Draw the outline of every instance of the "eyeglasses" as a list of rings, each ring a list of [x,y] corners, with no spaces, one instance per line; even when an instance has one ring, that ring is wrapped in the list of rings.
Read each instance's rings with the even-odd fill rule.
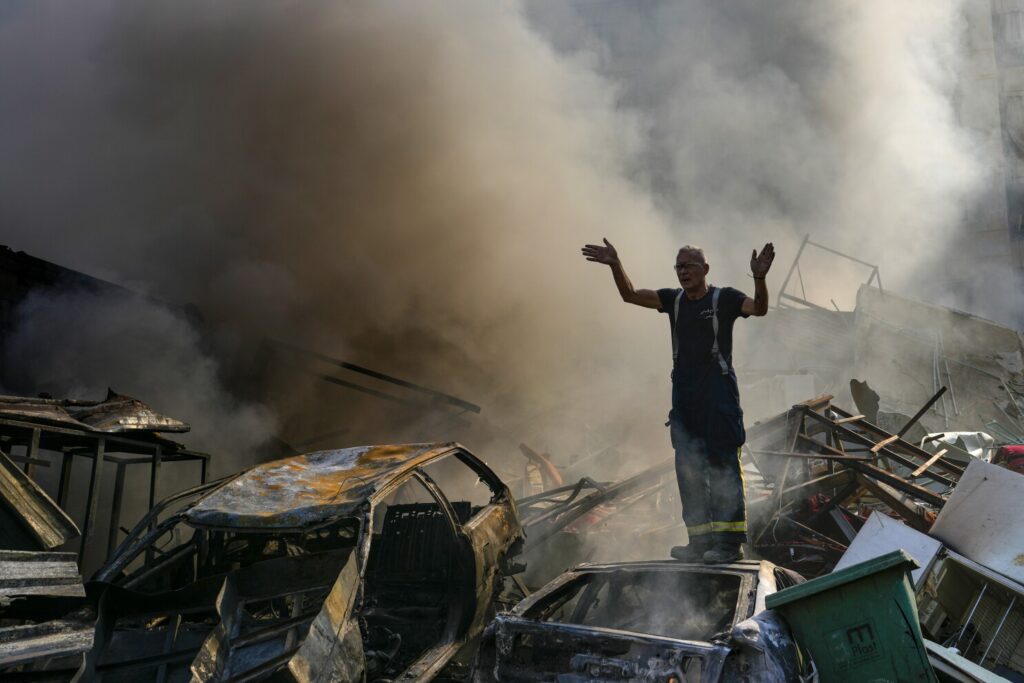
[[[694,262],[688,263],[676,263],[673,268],[678,272],[687,269],[701,268],[705,264]]]

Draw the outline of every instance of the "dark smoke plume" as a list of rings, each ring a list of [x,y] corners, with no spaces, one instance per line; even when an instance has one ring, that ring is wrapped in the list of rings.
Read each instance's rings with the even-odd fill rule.
[[[620,406],[651,403],[646,426],[659,444],[663,378],[650,380],[668,346],[659,317],[620,310],[605,273],[578,258],[579,245],[606,235],[620,244],[634,271],[658,272],[671,284],[669,230],[647,195],[628,178],[640,150],[638,120],[614,107],[614,89],[582,61],[560,57],[534,32],[516,6],[462,2],[415,3],[177,2],[105,2],[77,8],[48,2],[21,5],[6,15],[0,48],[5,96],[0,217],[14,247],[135,287],[167,301],[196,303],[232,364],[250,360],[263,337],[281,338],[448,391],[482,404],[490,432],[508,433],[511,439],[546,438],[548,448],[578,448],[585,427],[619,436],[633,429]],[[405,435],[380,414],[388,405],[333,401],[327,388],[294,379],[273,389],[296,396],[305,413],[279,426],[287,439],[343,424],[353,429],[346,439],[392,440]],[[94,393],[113,363],[137,349],[116,345],[105,349],[102,365],[88,371]],[[59,353],[66,341],[37,334],[14,352]],[[156,384],[136,393],[167,412]],[[194,406],[179,417],[201,424],[203,411]],[[66,377],[65,391],[79,390],[84,380]],[[220,375],[245,374],[245,368],[227,367]]]

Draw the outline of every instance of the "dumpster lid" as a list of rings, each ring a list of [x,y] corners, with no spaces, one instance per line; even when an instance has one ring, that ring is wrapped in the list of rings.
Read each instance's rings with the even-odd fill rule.
[[[769,595],[766,599],[766,607],[771,609],[800,600],[897,566],[908,565],[906,569],[914,569],[919,566],[912,556],[901,549],[800,584]]]

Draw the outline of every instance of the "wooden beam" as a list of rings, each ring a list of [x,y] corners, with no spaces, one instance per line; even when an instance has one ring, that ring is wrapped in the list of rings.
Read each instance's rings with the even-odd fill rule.
[[[936,453],[931,458],[916,469],[911,474],[912,477],[918,477],[926,470],[938,461],[943,455],[947,453],[947,449],[942,449]]]
[[[921,500],[940,507],[945,504],[946,498],[930,490],[907,481],[901,477],[864,462],[843,457],[835,460],[844,466],[851,468],[873,479],[881,481],[896,489]],[[817,443],[818,447],[836,455],[843,455],[840,451],[826,445]]]
[[[830,460],[857,460],[871,462],[876,458],[870,457],[849,456],[845,455],[841,456],[817,453],[772,451],[760,450],[751,449],[753,453],[775,456],[807,459]],[[811,441],[816,444],[819,442]]]
[[[842,435],[844,439],[850,440],[870,448],[876,445],[871,439],[854,431],[843,425],[836,425],[827,417],[811,411],[805,411],[806,415],[814,420],[832,425],[838,434]],[[895,461],[912,471],[918,467],[920,463],[914,461],[887,445],[880,448],[878,453]],[[924,474],[933,480],[951,488],[956,485],[956,481],[945,476],[935,473],[929,469]],[[920,449],[915,450],[922,452],[924,461],[930,458],[931,454]],[[902,447],[906,442],[899,440],[891,443],[898,444]],[[869,425],[865,422],[859,422],[858,426]],[[882,436],[887,437],[891,436],[883,431]],[[944,461],[940,460],[937,464],[941,465]]]
[[[892,435],[874,444],[869,450],[873,453],[877,453],[883,448],[887,446],[895,441],[899,440],[899,435]]]
[[[909,526],[923,533],[930,531],[931,524],[926,517],[928,511],[918,506],[912,501],[903,496],[897,491],[883,483],[866,476],[858,475],[858,480],[866,488],[894,511],[906,520]]]
[[[782,497],[793,493],[810,489],[823,489],[836,488],[848,485],[854,481],[855,474],[849,470],[844,469],[827,475],[786,488],[782,492]]]
[[[932,454],[916,445],[901,438],[893,442],[893,446],[912,456],[925,460],[929,459]],[[891,433],[865,420],[860,420],[855,426],[879,438],[889,437]],[[947,460],[941,460],[936,464],[940,469],[949,474],[954,474],[958,479],[965,469]],[[851,416],[850,413],[837,406],[832,406],[832,410],[842,417]],[[872,446],[874,441],[864,437],[863,445]],[[911,468],[916,467],[918,463],[914,463]]]

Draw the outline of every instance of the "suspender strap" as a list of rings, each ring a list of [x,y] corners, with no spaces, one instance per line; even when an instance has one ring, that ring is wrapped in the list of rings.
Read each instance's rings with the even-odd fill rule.
[[[674,367],[678,354],[678,323],[680,300],[684,293],[684,292],[681,288],[674,301],[674,316],[672,322],[672,333],[673,355],[673,365]]]
[[[712,356],[715,358],[720,366],[723,375],[728,375],[729,371],[728,365],[719,350],[718,334],[719,330],[718,305],[720,292],[720,288],[713,288],[712,303],[712,320],[714,339],[711,351]]]
[[[712,287],[712,322],[714,337],[711,353],[713,357],[718,363],[724,376],[729,374],[729,367],[719,350],[718,334],[719,330],[718,304],[721,288]],[[674,303],[674,313],[672,329],[673,357],[674,366],[678,356],[678,322],[680,301],[685,291],[681,290],[677,294]]]

